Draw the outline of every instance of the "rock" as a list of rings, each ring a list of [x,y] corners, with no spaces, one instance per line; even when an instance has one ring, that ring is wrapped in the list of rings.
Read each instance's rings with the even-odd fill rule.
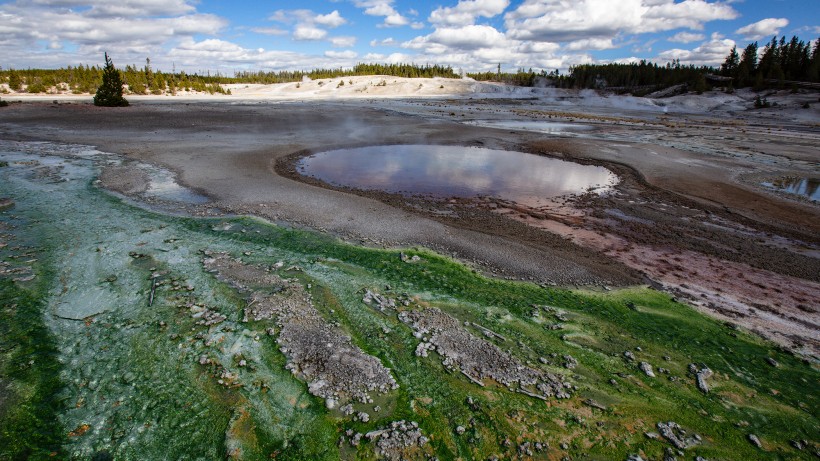
[[[464,434],[466,431],[465,427],[460,425],[455,428],[456,433],[460,435]]]
[[[750,442],[758,448],[762,448],[762,444],[758,437],[754,434],[749,434],[747,437]]]
[[[631,351],[625,351],[623,355],[624,355],[624,357],[630,361],[632,361],[636,360],[635,356],[634,355]]]
[[[573,369],[577,366],[578,362],[575,358],[568,354],[563,356],[565,360],[564,367],[568,369]]]
[[[656,376],[653,371],[652,367],[649,363],[645,362],[640,362],[639,366],[640,370],[644,372],[647,376],[651,377],[655,377]]]
[[[697,387],[705,394],[709,392],[709,387],[706,381],[706,379],[712,376],[714,374],[707,366],[696,373],[696,377]]]
[[[658,433],[652,432],[646,432],[644,433],[645,437],[646,437],[653,440],[657,440],[661,437],[660,436]]]
[[[642,457],[639,455],[635,454],[631,454],[627,456],[626,460],[629,461],[644,461]]]
[[[583,402],[585,405],[605,411],[607,408],[603,405],[599,403],[592,399],[585,399]]]
[[[694,437],[688,437],[686,431],[676,423],[673,420],[665,423],[661,422],[657,423],[657,427],[659,430],[660,434],[677,448],[683,450],[700,443],[698,439]]]
[[[779,365],[779,363],[774,359],[770,357],[766,357],[766,361],[772,366],[774,367],[778,367]]]

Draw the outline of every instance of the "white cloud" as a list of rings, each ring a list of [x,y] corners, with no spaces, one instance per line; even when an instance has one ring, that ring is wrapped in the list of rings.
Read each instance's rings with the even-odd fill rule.
[[[347,20],[341,16],[337,10],[327,14],[322,15],[307,9],[296,9],[294,10],[277,10],[268,18],[272,21],[288,24],[295,24],[293,31],[293,39],[299,41],[312,41],[324,39],[327,35],[327,30],[319,26],[330,28],[334,28],[347,23]]]
[[[460,0],[455,7],[439,7],[433,11],[428,19],[432,23],[447,26],[461,26],[474,24],[477,17],[485,17],[489,18],[501,14],[509,5],[509,0]]]
[[[265,35],[279,36],[285,35],[289,34],[287,30],[271,27],[264,28],[259,27],[249,29],[253,32]]]
[[[209,35],[217,33],[227,25],[227,21],[215,15],[198,13],[185,2],[176,0],[164,2],[146,1],[145,15],[105,17],[104,14],[115,14],[114,7],[120,12],[133,8],[138,3],[131,0],[124,0],[112,6],[111,2],[40,0],[33,3],[20,1],[0,5],[0,53],[9,64],[16,66],[39,66],[51,67],[100,61],[103,51],[109,51],[118,62],[141,61],[147,56],[163,55],[167,44],[198,35]],[[68,6],[75,7],[76,10],[64,8]]]
[[[294,28],[293,35],[294,40],[309,41],[321,40],[327,36],[327,31],[310,25],[299,25]]]
[[[770,37],[778,34],[781,28],[786,27],[790,22],[784,18],[767,18],[762,20],[737,29],[736,33],[741,35],[748,40],[756,40],[766,37]]]
[[[571,51],[592,50],[603,50],[616,48],[611,39],[597,38],[592,38],[590,39],[584,39],[573,41],[566,46],[566,49]]]
[[[658,59],[661,63],[679,59],[682,64],[688,64],[712,66],[720,65],[725,59],[732,47],[736,45],[735,41],[730,39],[721,38],[719,34],[713,34],[711,40],[703,43],[699,46],[691,50],[679,49],[673,49],[665,51],[659,54]]]
[[[680,32],[668,38],[667,41],[681,43],[689,43],[705,39],[705,35],[698,33]]]
[[[470,71],[477,70],[494,70],[500,62],[505,70],[513,70],[517,68],[565,69],[569,66],[593,61],[591,57],[586,53],[561,55],[557,54],[561,47],[558,43],[516,40],[488,25],[468,25],[459,27],[440,27],[430,34],[412,39],[402,43],[402,47],[418,52],[413,58],[413,62],[426,62],[461,67]]]
[[[338,51],[328,50],[330,51],[325,51],[324,55],[328,57],[340,59],[352,59],[357,57],[359,55],[354,51],[350,50]]]
[[[390,37],[380,40],[371,40],[370,45],[371,47],[380,46],[396,46],[399,44],[396,40],[391,37]]]
[[[474,50],[480,48],[492,47],[507,40],[506,36],[491,26],[477,25],[467,25],[469,26],[455,27],[439,28],[429,35],[416,38],[402,45],[407,48],[418,49],[430,48],[430,46],[441,45],[448,47],[458,48],[460,50]]]
[[[331,44],[336,47],[353,47],[357,41],[357,37],[353,36],[336,36],[338,37],[333,37],[329,39]]]
[[[735,18],[739,15],[730,5],[722,3],[710,3],[703,0],[685,0],[677,3],[673,0],[621,0],[617,2],[609,0],[525,0],[518,8],[505,15],[505,24],[511,37],[521,39],[556,41],[566,42],[592,38],[614,38],[622,34],[648,33],[682,28],[701,29],[704,23],[709,21]]]
[[[111,1],[89,0],[30,0],[28,4],[37,6],[67,8],[72,10],[89,8],[83,15],[90,17],[127,17],[139,16],[146,17],[182,15],[194,12],[196,8],[186,0],[119,0],[115,2]]]
[[[381,27],[394,27],[407,25],[410,21],[396,11],[392,5],[394,0],[353,0],[354,5],[359,8],[363,8],[365,15],[385,17]]]
[[[337,10],[335,10],[329,14],[323,15],[318,15],[314,17],[314,21],[317,23],[328,27],[335,28],[347,23],[347,20],[342,17]]]

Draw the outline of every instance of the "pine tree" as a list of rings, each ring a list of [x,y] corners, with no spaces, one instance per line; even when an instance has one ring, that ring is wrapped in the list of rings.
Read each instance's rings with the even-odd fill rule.
[[[128,101],[122,97],[123,89],[123,84],[120,73],[114,66],[111,60],[105,52],[105,66],[103,70],[102,83],[99,87],[94,97],[94,103],[96,106],[119,107],[129,106]]]

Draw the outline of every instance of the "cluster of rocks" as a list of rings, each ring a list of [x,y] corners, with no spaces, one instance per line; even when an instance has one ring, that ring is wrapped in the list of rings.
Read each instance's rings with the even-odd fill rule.
[[[379,311],[383,312],[388,309],[396,309],[396,299],[386,297],[380,294],[367,289],[361,301],[369,305],[376,307]]]
[[[190,308],[192,318],[199,319],[196,323],[197,325],[208,326],[216,325],[225,321],[227,317],[220,313],[204,307],[196,305],[192,305]]]
[[[400,253],[400,258],[403,262],[410,263],[414,263],[422,261],[422,257],[421,259],[418,255],[409,256],[407,255],[403,252]]]
[[[428,438],[424,435],[416,422],[407,422],[402,420],[393,422],[386,428],[368,432],[365,437],[371,441],[375,441],[375,452],[381,459],[396,460],[404,459],[411,450],[423,447],[429,442]]]
[[[535,454],[549,449],[549,444],[546,442],[531,442],[527,441],[518,445],[517,450],[519,457],[523,457],[525,456],[530,457],[535,456]]]
[[[709,388],[708,384],[705,380],[713,376],[712,370],[707,367],[704,367],[699,369],[697,365],[693,364],[689,364],[689,369],[690,373],[695,374],[696,382],[698,389],[705,393],[709,393]]]
[[[216,273],[218,278],[250,293],[250,301],[246,307],[245,318],[256,320],[273,320],[279,328],[277,343],[288,360],[286,367],[296,376],[308,382],[309,392],[326,400],[327,407],[333,408],[340,402],[353,399],[363,403],[373,402],[369,392],[386,393],[399,387],[389,371],[378,359],[365,353],[351,342],[351,338],[338,328],[327,323],[312,304],[309,295],[301,284],[289,282],[261,267],[245,264],[223,253],[217,254],[209,253],[204,261],[206,268]]]
[[[684,450],[701,443],[701,437],[697,434],[692,434],[691,436],[679,425],[675,421],[661,422],[656,424],[661,436],[668,440],[674,447],[680,450]]]
[[[477,385],[484,386],[483,380],[488,378],[517,391],[536,398],[545,399],[549,397],[568,398],[573,385],[564,381],[563,377],[532,368],[525,365],[512,355],[487,340],[475,336],[465,329],[458,320],[436,308],[425,309],[399,312],[399,319],[413,328],[416,336],[422,341],[416,351],[417,355],[424,356],[431,350],[438,352],[443,358],[443,365],[453,371],[458,370]]]

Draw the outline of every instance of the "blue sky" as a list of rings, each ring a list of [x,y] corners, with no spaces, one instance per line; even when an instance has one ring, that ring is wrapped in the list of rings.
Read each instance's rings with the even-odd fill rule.
[[[231,73],[240,70],[274,70],[348,66],[361,62],[408,62],[450,65],[465,71],[494,70],[499,63],[508,71],[519,67],[563,71],[574,64],[648,59],[662,64],[677,58],[684,63],[718,65],[735,43],[740,48],[751,41],[768,42],[773,35],[796,35],[808,42],[820,37],[820,0],[440,0],[430,1],[374,0],[235,1],[195,0],[19,0],[0,2],[0,67],[47,67],[100,63],[103,51],[109,51],[117,65],[141,64],[150,56],[154,68]]]

